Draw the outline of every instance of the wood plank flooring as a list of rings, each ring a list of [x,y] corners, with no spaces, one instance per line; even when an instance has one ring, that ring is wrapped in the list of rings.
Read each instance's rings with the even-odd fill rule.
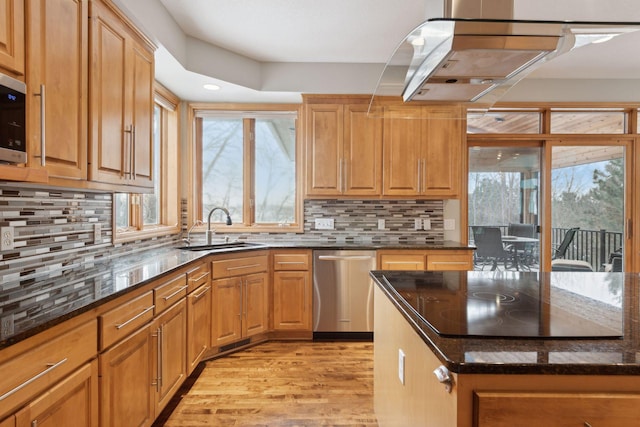
[[[206,363],[204,368],[187,393],[183,396],[170,414],[163,414],[153,426],[183,427],[205,426],[378,426],[373,409],[373,342],[268,342]]]

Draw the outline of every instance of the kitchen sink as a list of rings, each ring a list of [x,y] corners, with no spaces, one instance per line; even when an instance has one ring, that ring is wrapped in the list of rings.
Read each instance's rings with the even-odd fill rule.
[[[265,245],[260,243],[238,242],[221,242],[203,245],[183,246],[177,249],[192,251],[208,251],[230,249],[241,248],[264,247]]]

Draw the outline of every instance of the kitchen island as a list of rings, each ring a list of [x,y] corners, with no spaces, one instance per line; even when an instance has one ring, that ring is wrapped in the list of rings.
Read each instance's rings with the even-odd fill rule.
[[[372,275],[377,285],[375,292],[374,352],[375,408],[380,426],[536,426],[540,425],[569,426],[636,426],[640,417],[640,347],[638,337],[638,276],[633,274],[604,273],[432,272],[374,271]]]

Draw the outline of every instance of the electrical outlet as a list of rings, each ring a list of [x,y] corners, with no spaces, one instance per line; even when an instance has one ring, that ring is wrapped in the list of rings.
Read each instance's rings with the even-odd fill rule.
[[[385,230],[385,219],[378,219],[378,230]]]
[[[423,229],[426,230],[431,230],[431,220],[429,218],[425,218],[424,220],[423,218]]]
[[[14,334],[14,314],[10,314],[6,316],[1,318],[0,323],[0,336],[2,337],[6,337]]]
[[[94,244],[98,244],[101,243],[102,238],[101,235],[101,224],[99,223],[95,223],[94,226]]]
[[[334,228],[334,219],[332,218],[316,218],[315,221],[315,229],[318,230],[333,230]]]
[[[398,376],[400,381],[404,386],[405,382],[405,355],[402,349],[398,349]]]
[[[422,219],[418,218],[415,218],[414,221],[414,229],[417,230],[421,230],[422,228]]]
[[[14,249],[14,227],[8,226],[0,227],[0,251],[10,250]]]

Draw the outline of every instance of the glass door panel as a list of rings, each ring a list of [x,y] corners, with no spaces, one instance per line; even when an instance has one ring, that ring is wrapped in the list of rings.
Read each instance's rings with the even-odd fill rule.
[[[480,145],[469,147],[468,217],[469,229],[469,239],[476,247],[474,268],[480,270],[538,270],[540,249],[539,234],[539,201],[541,148],[537,146],[495,146]]]
[[[552,146],[551,195],[551,268],[555,271],[623,271],[624,230],[625,220],[624,205],[625,183],[625,146],[586,145],[564,146]]]

